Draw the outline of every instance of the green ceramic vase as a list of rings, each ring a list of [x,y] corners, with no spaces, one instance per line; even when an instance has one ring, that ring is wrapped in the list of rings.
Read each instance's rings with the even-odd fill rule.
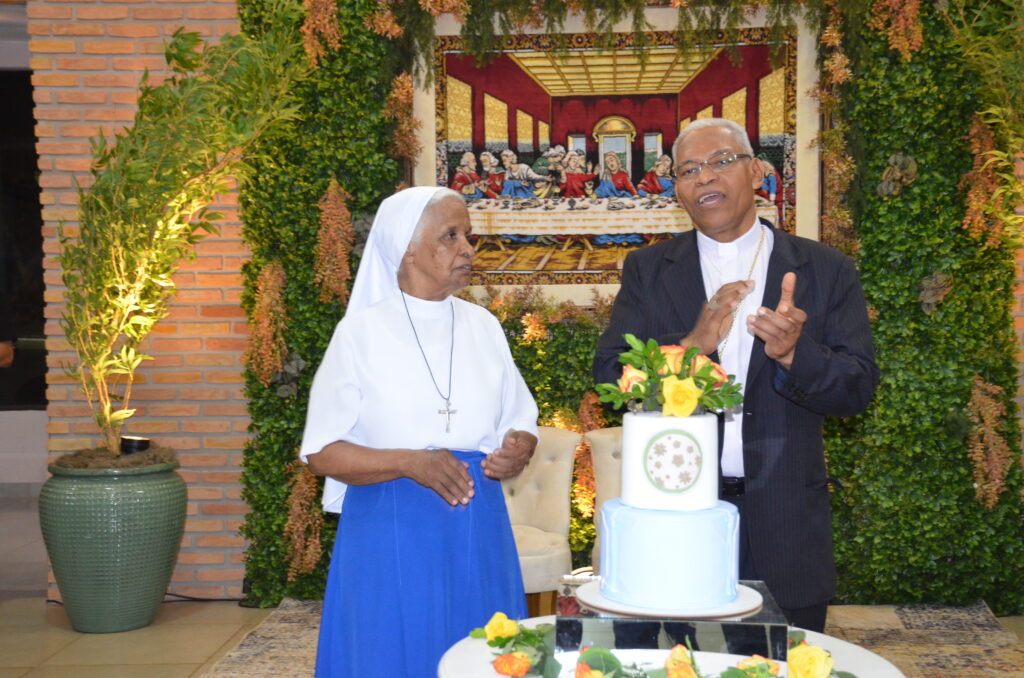
[[[177,461],[130,469],[68,469],[50,465],[51,476],[42,487],[39,500],[39,513],[42,532],[53,571],[66,611],[75,630],[88,633],[110,633],[140,628],[152,622],[163,599],[175,565],[184,527],[187,503],[186,483],[176,471]]]

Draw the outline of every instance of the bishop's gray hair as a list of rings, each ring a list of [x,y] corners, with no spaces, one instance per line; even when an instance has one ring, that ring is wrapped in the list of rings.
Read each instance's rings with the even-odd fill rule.
[[[753,156],[753,150],[746,130],[734,121],[722,118],[702,118],[689,123],[678,135],[672,146],[673,161],[678,162],[677,152],[679,146],[687,135],[698,130],[711,127],[719,127],[725,129],[732,136],[739,146],[741,152]]]

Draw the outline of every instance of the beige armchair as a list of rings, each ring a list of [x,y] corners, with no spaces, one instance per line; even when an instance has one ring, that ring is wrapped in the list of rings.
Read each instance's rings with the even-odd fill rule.
[[[550,592],[550,605],[553,612],[554,594],[561,577],[571,571],[571,556],[568,540],[570,517],[570,494],[575,450],[582,437],[578,433],[541,425],[539,432],[539,441],[530,463],[518,476],[502,481],[505,496],[519,557],[526,594]],[[537,597],[528,597],[528,602],[532,608],[541,604]]]
[[[592,553],[592,565],[595,573],[600,573],[600,521],[601,507],[605,501],[618,497],[621,493],[622,426],[589,431],[585,436],[590,443],[594,469],[595,483],[595,508],[594,519],[597,536]]]

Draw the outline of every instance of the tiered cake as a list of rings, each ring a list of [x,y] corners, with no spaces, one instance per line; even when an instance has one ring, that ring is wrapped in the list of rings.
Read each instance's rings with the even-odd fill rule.
[[[604,598],[631,606],[665,610],[709,610],[733,603],[737,596],[739,515],[734,505],[718,500],[718,421],[713,413],[686,417],[667,417],[653,413],[626,413],[623,422],[621,497],[604,503],[601,514],[600,591]]]

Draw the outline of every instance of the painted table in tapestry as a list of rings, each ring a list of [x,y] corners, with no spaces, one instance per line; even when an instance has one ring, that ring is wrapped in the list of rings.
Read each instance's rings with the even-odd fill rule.
[[[518,210],[516,202],[502,199],[473,201],[468,205],[474,234],[483,235],[611,235],[637,233],[648,234],[671,234],[691,230],[694,225],[688,214],[675,200],[635,200],[627,198],[614,200],[611,205],[619,205],[619,209],[609,209],[609,199],[591,199],[570,200],[536,201],[538,206]],[[774,205],[758,201],[757,214],[775,224],[778,220],[778,213]]]

